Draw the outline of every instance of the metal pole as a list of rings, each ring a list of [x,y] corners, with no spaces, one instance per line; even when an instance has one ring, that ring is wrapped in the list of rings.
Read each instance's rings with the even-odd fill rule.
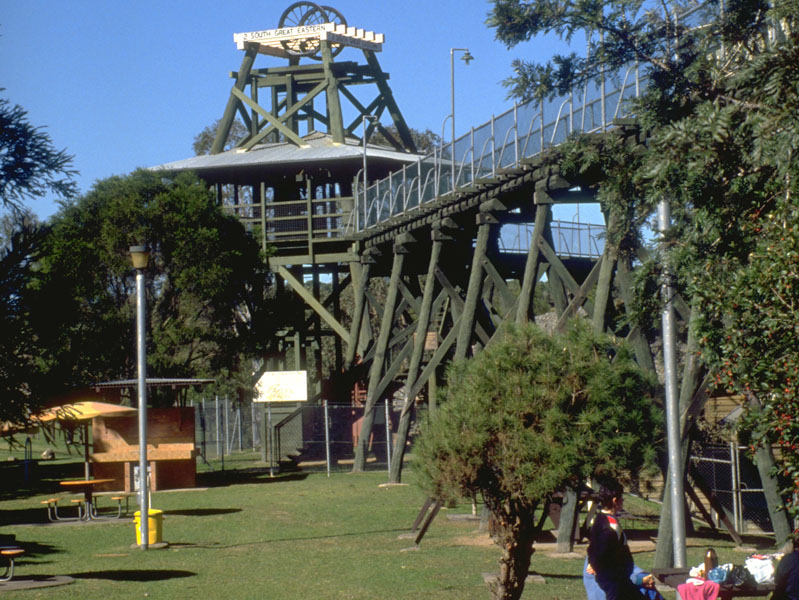
[[[451,139],[452,148],[451,149],[451,180],[452,184],[451,189],[454,193],[456,184],[455,169],[455,112],[454,61],[454,52],[460,49],[451,48],[450,53],[451,87]]]
[[[144,273],[144,269],[136,269],[137,310],[137,355],[138,375],[139,447],[140,539],[140,546],[142,550],[147,550],[149,541],[149,504],[147,466],[147,405],[145,315],[146,306]],[[87,505],[86,510],[90,509]]]
[[[459,51],[465,53],[462,59],[468,64],[473,58],[468,48],[450,48],[451,91],[451,132],[452,136],[451,171],[452,191],[454,192],[456,188],[455,161],[455,93],[454,70],[454,52]]]
[[[271,403],[267,401],[267,430],[269,446],[269,460],[270,476],[274,476],[274,433],[272,429],[272,424]]]
[[[683,476],[682,472],[680,422],[677,378],[675,320],[673,300],[673,290],[671,286],[669,265],[664,241],[663,255],[666,262],[664,266],[664,278],[661,290],[664,302],[662,313],[662,326],[666,403],[666,418],[669,462],[670,492],[672,517],[674,566],[678,568],[686,567],[686,551]],[[664,236],[670,227],[670,200],[662,199],[658,206],[658,219],[661,236]]]
[[[218,396],[215,396],[215,427],[216,447],[217,457],[221,456],[220,455],[220,426],[219,405]]]
[[[325,440],[326,462],[327,476],[330,477],[331,467],[330,445],[329,432],[329,413],[328,402],[326,399],[323,401],[324,411],[324,420]]]
[[[391,473],[391,434],[390,419],[389,400],[385,398],[385,418],[386,440],[387,464],[387,468],[389,473]]]
[[[224,399],[224,427],[223,450],[223,456],[225,453],[230,454],[230,449],[228,440],[229,426],[229,411],[228,400],[227,395]]]
[[[367,130],[366,121],[376,121],[378,117],[371,115],[362,115],[362,120],[363,136],[362,143],[363,165],[363,205],[365,209],[367,205],[367,197],[366,192],[368,183],[367,172]],[[356,201],[356,217],[357,215],[358,207]]]

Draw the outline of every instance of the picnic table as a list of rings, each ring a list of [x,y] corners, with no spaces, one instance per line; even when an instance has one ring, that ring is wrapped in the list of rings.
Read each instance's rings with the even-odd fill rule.
[[[85,506],[85,520],[91,520],[97,518],[96,509],[93,503],[94,501],[93,495],[96,487],[100,485],[114,481],[114,479],[86,479],[82,480],[65,480],[60,482],[60,485],[71,490],[83,491]]]
[[[770,594],[774,589],[774,584],[755,584],[750,586],[738,587],[731,584],[720,584],[719,597],[722,600],[730,600],[734,598],[741,598],[764,597]],[[665,569],[652,569],[652,574],[660,581],[673,589],[677,590],[678,586],[684,583],[690,578],[689,569],[685,568],[667,568]]]

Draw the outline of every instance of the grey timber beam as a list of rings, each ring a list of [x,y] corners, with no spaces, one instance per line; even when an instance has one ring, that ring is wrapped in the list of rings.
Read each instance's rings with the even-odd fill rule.
[[[320,40],[320,48],[323,61],[323,66],[327,81],[327,92],[326,96],[329,119],[328,127],[331,135],[335,143],[345,143],[343,120],[337,79],[331,68],[331,64],[333,60],[329,41],[325,40]]]
[[[520,325],[528,321],[532,314],[531,307],[535,292],[535,287],[538,280],[539,248],[539,243],[543,238],[544,230],[551,217],[550,204],[539,204],[536,208],[536,212],[532,239],[528,250],[517,308],[516,323]]]
[[[210,151],[211,154],[217,154],[223,151],[225,143],[229,135],[239,102],[238,97],[233,94],[233,90],[242,91],[246,86],[253,64],[258,53],[258,46],[255,44],[247,44],[245,54],[230,96],[216,133],[215,138]]]
[[[617,257],[617,247],[609,242],[608,237],[606,235],[602,264],[597,283],[594,301],[594,308],[592,316],[592,328],[595,333],[605,333],[607,318],[607,308],[611,294],[611,284]],[[608,222],[607,231],[614,231],[616,227],[617,221],[616,215],[611,215]]]
[[[416,381],[421,362],[426,341],[426,335],[429,328],[436,281],[435,273],[439,260],[443,244],[441,240],[435,240],[432,246],[419,315],[415,342],[408,369],[405,387],[405,396],[398,426],[389,478],[389,482],[400,483],[402,465],[407,437],[410,424],[411,410],[416,396],[410,396],[410,392]]]
[[[587,303],[588,293],[597,281],[601,272],[602,266],[608,259],[606,255],[603,255],[593,268],[582,284],[574,293],[571,301],[559,317],[555,329],[561,332],[565,326],[567,321],[576,314],[583,303]]]
[[[463,309],[463,313],[458,335],[454,357],[456,361],[466,357],[473,333],[478,300],[483,277],[483,261],[486,252],[491,226],[490,222],[483,222],[478,227],[477,235],[466,298]]]
[[[369,50],[364,50],[363,52],[368,64],[372,69],[375,82],[396,127],[402,142],[407,150],[414,153],[417,151],[409,129],[395,100],[390,87],[387,82],[388,77],[382,70],[374,52]]]
[[[424,386],[433,375],[456,340],[458,331],[461,321],[461,317],[457,317],[451,329],[442,341],[431,359],[427,364],[417,379],[409,394],[412,398],[418,395]]]
[[[281,265],[278,270],[279,274],[304,301],[323,319],[328,323],[331,327],[342,339],[345,343],[350,344],[351,342],[349,333],[335,318],[305,287],[293,274]]]
[[[345,369],[349,369],[353,364],[358,349],[360,338],[361,328],[364,318],[364,309],[366,302],[366,289],[368,285],[369,278],[370,264],[351,263],[351,272],[356,283],[354,287],[354,307],[350,329],[344,366]],[[360,271],[357,275],[355,271]]]
[[[647,340],[639,327],[636,324],[629,333],[628,338],[630,340],[638,365],[643,368],[655,373],[656,371],[651,349]],[[618,290],[625,308],[625,312],[630,316],[633,299],[631,291],[632,282],[629,263],[629,257],[621,256],[617,261],[617,270],[616,277]]]
[[[231,93],[249,106],[267,121],[271,127],[266,127],[258,134],[249,138],[246,142],[240,146],[246,150],[249,150],[267,136],[271,132],[273,127],[277,129],[293,142],[299,146],[305,145],[302,139],[290,128],[284,124],[280,118],[274,116],[260,106],[256,104],[242,92],[234,88]],[[282,119],[286,120],[298,110],[301,105],[297,103],[291,110],[284,114]]]
[[[516,301],[516,297],[510,290],[506,282],[491,261],[486,257],[483,262],[483,267],[495,288],[499,293],[506,305],[514,304]]]
[[[353,472],[362,472],[365,464],[367,446],[374,419],[374,407],[378,398],[376,392],[381,377],[384,364],[386,350],[391,332],[400,279],[406,254],[402,252],[395,252],[393,258],[392,269],[386,301],[375,351],[375,356],[370,369],[367,396],[361,430],[356,448],[353,467]]]
[[[436,267],[436,277],[448,294],[451,301],[451,308],[454,319],[460,320],[463,314],[465,302],[460,296],[458,292],[450,282],[442,270]],[[485,331],[480,324],[475,322],[474,328],[480,341],[484,344],[488,343],[490,337]]]

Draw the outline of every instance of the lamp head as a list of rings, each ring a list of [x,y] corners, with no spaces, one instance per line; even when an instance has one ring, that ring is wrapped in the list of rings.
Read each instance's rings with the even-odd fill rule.
[[[470,61],[474,60],[474,56],[472,55],[468,49],[467,48],[461,58],[461,60],[463,60],[467,66],[469,65]]]
[[[149,248],[145,245],[140,245],[136,246],[130,246],[129,251],[131,256],[133,267],[138,270],[147,268],[149,260]]]

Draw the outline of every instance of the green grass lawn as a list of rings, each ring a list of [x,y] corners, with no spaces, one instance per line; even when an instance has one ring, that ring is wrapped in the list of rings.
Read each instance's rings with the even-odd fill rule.
[[[407,550],[413,541],[397,537],[409,530],[424,500],[424,493],[414,485],[400,486],[380,487],[387,480],[384,470],[360,474],[286,473],[270,478],[254,455],[226,460],[226,471],[201,469],[198,490],[153,493],[152,507],[164,511],[163,536],[169,548],[144,552],[130,546],[136,541],[133,520],[49,525],[39,501],[51,494],[57,479],[83,467],[75,458],[60,458],[41,467],[37,484],[21,485],[0,493],[0,535],[12,533],[28,553],[18,564],[17,575],[70,575],[76,581],[67,586],[2,594],[3,598],[102,599],[120,598],[285,599],[485,599],[489,596],[481,574],[496,571],[499,552],[473,520],[448,518],[453,513],[471,513],[470,504],[441,511],[417,550]],[[524,599],[584,599],[581,575],[582,557],[553,557],[554,546],[542,543],[534,556],[532,568],[545,582],[527,584]],[[716,548],[722,561],[742,562],[748,550],[735,549],[726,536],[690,539],[689,564],[698,564],[708,544]],[[633,541],[647,540],[656,534],[656,524],[642,519],[623,523]],[[656,515],[659,506],[632,498],[625,504],[628,511],[641,515]],[[636,563],[649,568],[654,552],[647,550],[635,553]],[[769,540],[750,540],[764,548]]]

